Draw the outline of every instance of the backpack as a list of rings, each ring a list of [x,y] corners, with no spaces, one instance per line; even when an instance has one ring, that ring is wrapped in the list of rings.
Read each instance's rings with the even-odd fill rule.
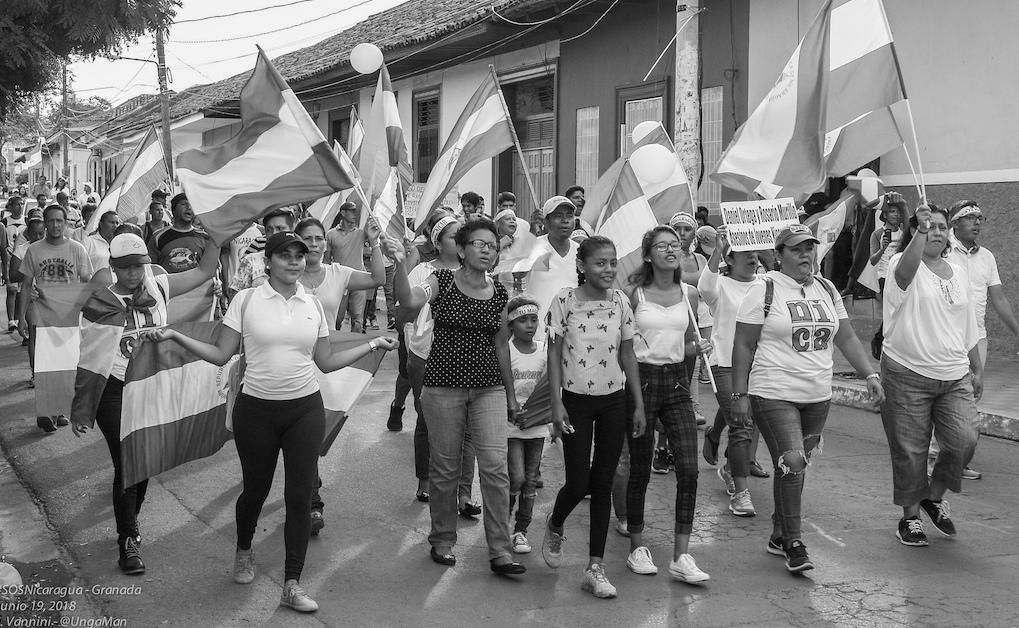
[[[774,281],[772,277],[765,275],[763,278],[765,285],[764,307],[763,312],[765,320],[771,309],[774,297]],[[835,295],[834,288],[828,280],[820,276],[816,275],[814,277],[816,281],[819,281],[829,295],[834,308],[834,303]]]

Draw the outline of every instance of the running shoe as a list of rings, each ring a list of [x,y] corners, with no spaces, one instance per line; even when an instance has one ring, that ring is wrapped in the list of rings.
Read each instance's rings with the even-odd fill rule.
[[[284,587],[283,592],[281,596],[280,605],[301,612],[312,612],[317,611],[319,607],[317,603],[307,595],[305,591],[300,587],[296,580],[288,580]]]
[[[550,528],[551,512],[546,517],[545,532],[542,545],[542,557],[549,568],[556,569],[560,567],[562,560],[562,546],[566,539],[563,535],[555,532]]]
[[[730,472],[726,467],[727,465],[718,466],[717,473],[718,477],[725,483],[727,494],[731,497],[735,495],[736,491],[734,482]]]
[[[65,415],[59,415],[55,417],[55,423],[57,427],[69,426],[69,422]]]
[[[730,500],[729,509],[734,515],[742,517],[752,517],[756,515],[755,509],[751,500],[749,489],[745,489],[733,495]]]
[[[808,555],[806,546],[799,539],[795,539],[789,545],[784,548],[786,559],[786,563],[788,571],[795,573],[813,569],[814,566]]]
[[[766,548],[766,551],[770,554],[780,556],[785,556],[785,552],[782,543],[781,537],[777,538],[769,538]]]
[[[652,472],[659,474],[665,474],[669,472],[668,450],[664,448],[657,448],[652,461]]]
[[[254,553],[252,549],[244,550],[237,549],[235,556],[235,561],[233,573],[233,578],[236,583],[241,584],[250,584],[255,579],[255,572]]]
[[[532,548],[524,532],[516,532],[511,537],[512,548],[514,553],[522,554],[531,552]]]
[[[632,551],[628,556],[626,563],[629,569],[637,574],[644,575],[653,575],[658,573],[658,569],[654,564],[650,551],[647,547],[641,546]]]
[[[928,499],[923,499],[919,504],[921,508],[930,518],[936,529],[946,536],[952,537],[956,535],[956,529],[950,517],[949,503],[945,500],[936,501]]]
[[[399,407],[395,406],[395,401],[390,404],[389,416],[387,422],[387,428],[389,431],[398,432],[402,431],[403,427],[403,423],[402,419],[404,412],[404,407]]]
[[[968,467],[965,467],[962,473],[962,479],[969,480],[979,480],[982,478],[982,474],[978,471],[972,469]]]
[[[896,534],[902,544],[915,547],[925,547],[929,545],[927,538],[923,530],[922,523],[918,515],[907,519],[900,520]]]
[[[17,331],[18,325],[18,321],[16,320],[9,320],[8,327],[8,333],[12,332]]]
[[[710,576],[699,568],[693,558],[690,554],[681,554],[678,560],[674,561],[670,561],[669,569],[669,573],[672,578],[678,581],[693,584],[705,582],[710,580]]]
[[[581,588],[599,598],[611,598],[616,596],[616,589],[608,580],[601,565],[595,564],[585,570]]]
[[[325,526],[324,517],[322,512],[318,510],[312,510],[311,515],[311,535],[318,535]]]
[[[52,417],[48,417],[38,416],[37,419],[37,426],[47,433],[54,433],[57,429],[56,423]]]

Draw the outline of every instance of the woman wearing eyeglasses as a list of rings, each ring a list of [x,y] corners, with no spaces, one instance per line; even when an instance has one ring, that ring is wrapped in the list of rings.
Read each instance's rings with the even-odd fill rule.
[[[399,302],[414,310],[430,303],[434,324],[432,347],[426,365],[421,401],[428,426],[431,530],[429,537],[431,559],[449,567],[457,562],[452,550],[457,540],[457,497],[465,432],[469,430],[475,446],[483,500],[483,518],[492,572],[503,575],[524,574],[525,568],[512,560],[509,519],[509,480],[507,464],[507,416],[511,422],[518,411],[510,363],[506,314],[508,294],[504,287],[491,279],[487,272],[498,253],[497,226],[486,217],[469,220],[456,234],[455,243],[463,264],[458,270],[439,268],[421,284],[409,285],[403,245],[387,240],[384,245],[387,254],[396,262],[395,285]]]

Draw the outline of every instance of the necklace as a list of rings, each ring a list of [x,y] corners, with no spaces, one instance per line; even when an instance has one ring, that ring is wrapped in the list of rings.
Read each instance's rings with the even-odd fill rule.
[[[324,281],[325,277],[325,268],[321,265],[315,273],[313,278],[307,271],[300,276],[300,281],[311,294],[316,295],[318,289]]]

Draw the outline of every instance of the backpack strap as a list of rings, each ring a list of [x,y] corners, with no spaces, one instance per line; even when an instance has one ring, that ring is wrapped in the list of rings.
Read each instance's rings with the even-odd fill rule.
[[[835,291],[833,286],[828,280],[823,277],[819,275],[815,275],[815,279],[824,287],[830,298],[834,307],[835,295]]]
[[[765,275],[763,278],[765,285],[764,306],[763,311],[764,318],[766,319],[771,309],[774,298],[774,281],[772,277]]]

